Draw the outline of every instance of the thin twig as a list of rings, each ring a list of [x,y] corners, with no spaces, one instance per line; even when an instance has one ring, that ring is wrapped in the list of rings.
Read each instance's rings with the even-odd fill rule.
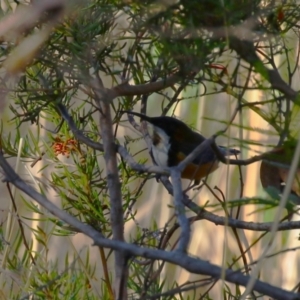
[[[7,181],[6,185],[11,199],[11,200],[13,204],[14,210],[16,214],[16,215],[20,230],[22,239],[24,243],[24,245],[31,259],[31,261],[35,266],[36,264],[35,258],[34,258],[31,250],[26,239],[24,228],[20,217],[18,212],[16,204],[14,199],[13,194],[10,187],[10,185]]]

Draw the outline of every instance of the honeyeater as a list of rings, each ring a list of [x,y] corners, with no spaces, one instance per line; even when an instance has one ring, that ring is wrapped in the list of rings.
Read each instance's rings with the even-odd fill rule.
[[[153,159],[156,164],[162,167],[171,167],[177,165],[198,146],[205,141],[205,137],[194,131],[183,122],[173,117],[164,116],[154,117],[150,117],[136,112],[126,111],[122,112],[140,117],[142,120],[146,121],[152,125],[152,132],[150,133],[152,140],[151,154]],[[196,184],[199,184],[200,180],[216,170],[218,167],[219,162],[212,148],[209,145],[203,149],[193,161],[186,166],[181,175],[182,178],[194,180]],[[218,146],[221,152],[225,155],[237,155],[240,151],[234,149],[230,149],[220,146]]]

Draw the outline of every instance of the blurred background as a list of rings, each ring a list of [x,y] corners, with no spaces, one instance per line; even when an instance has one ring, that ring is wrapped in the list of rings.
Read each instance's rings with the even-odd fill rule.
[[[98,71],[105,87],[109,89],[123,81],[122,74],[113,75],[124,68],[124,60],[135,46],[137,34],[132,19],[136,2],[122,3],[120,11],[113,14],[112,24],[90,40],[84,36],[90,16],[91,24],[101,16],[107,21],[97,10],[97,5],[110,6],[104,1],[90,1],[82,12],[75,6],[70,6],[66,0],[67,12],[64,20],[53,24],[53,32],[42,51],[32,50],[37,58],[26,70],[17,65],[17,71],[7,79],[7,66],[2,67],[2,88],[7,99],[2,109],[1,137],[7,141],[5,147],[10,163],[26,182],[45,194],[49,200],[66,209],[85,222],[91,220],[77,213],[76,206],[72,207],[62,194],[78,199],[68,186],[73,179],[65,174],[77,174],[80,155],[87,160],[89,155],[96,157],[97,168],[101,171],[99,177],[105,183],[105,164],[102,154],[95,154],[83,147],[82,152],[68,155],[53,152],[53,143],[73,136],[64,124],[60,133],[53,133],[60,120],[42,92],[43,80],[50,82],[51,72],[62,72],[65,94],[55,98],[64,100],[76,122],[88,113],[89,117],[83,122],[86,135],[101,142],[101,135],[98,131],[99,117],[86,88],[77,88],[86,84],[79,59],[90,61],[88,47],[108,49],[108,42],[112,42],[118,50],[106,59],[111,71],[107,73],[88,65],[84,71],[92,73]],[[240,149],[239,159],[247,159],[271,149],[277,144],[279,133],[269,124],[280,97],[279,92],[265,89],[264,79],[231,51],[223,51],[217,58],[216,64],[224,68],[206,71],[199,81],[190,80],[177,96],[178,102],[171,105],[167,115],[177,117],[207,138],[227,127],[239,103],[246,104],[237,114],[225,134],[217,139],[217,144]],[[93,246],[90,239],[63,226],[59,227],[50,214],[22,193],[12,190],[32,252],[36,257],[39,267],[31,265],[28,254],[23,244],[16,214],[13,209],[7,186],[4,181],[1,185],[2,262],[0,279],[1,287],[0,299],[10,299],[14,292],[18,295],[37,290],[41,286],[49,284],[50,277],[55,280],[67,273],[78,273],[88,278],[85,288],[94,295],[109,300],[103,282],[104,270],[101,249]],[[249,265],[259,259],[269,241],[267,233],[218,226],[206,220],[198,220],[191,225],[191,238],[188,254],[218,265],[244,270],[244,263],[240,257],[242,250],[248,249],[244,255]],[[154,248],[160,237],[160,233],[168,223],[168,229],[175,223],[173,199],[163,185],[154,178],[147,180],[143,177],[126,178],[120,166],[120,176],[122,183],[131,194],[141,190],[129,211],[124,233],[126,241],[139,243],[141,238],[153,240]],[[243,167],[231,166],[220,163],[220,168],[208,176],[206,183],[221,200],[249,200],[249,204],[227,208],[234,218],[239,210],[239,219],[249,222],[273,222],[277,207],[269,208],[253,199],[271,199],[263,190],[260,181],[260,161]],[[299,251],[283,251],[300,246],[298,229],[276,233],[276,244],[270,253],[280,253],[264,260],[260,276],[261,280],[288,290],[293,289],[299,282]],[[268,64],[264,55],[258,51],[258,55],[267,66],[275,68],[283,78],[296,90],[299,82],[299,41],[298,30],[285,28],[276,43],[289,51],[272,52],[272,45],[268,39],[260,41],[260,51],[271,54],[274,65]],[[132,109],[139,112],[141,108],[140,98],[118,97],[112,105],[117,143],[123,144],[138,162],[152,164],[147,146],[140,133],[131,126],[124,114],[120,120],[119,108]],[[199,282],[204,277],[187,272],[181,268],[165,263],[158,280],[166,291],[173,287],[175,281],[179,287],[188,282]],[[224,210],[215,196],[206,185],[188,192],[189,197],[197,204],[218,215],[225,216]],[[147,116],[159,116],[177,91],[180,83],[160,92],[149,95],[147,102]],[[0,28],[7,24],[5,16],[28,4],[1,0],[2,17]],[[21,106],[31,101],[32,110],[36,104],[40,108],[38,120],[24,122]],[[128,83],[134,85],[150,81],[145,55],[139,83],[138,76],[128,75]],[[2,50],[2,62],[7,61],[7,57],[18,42],[3,37]],[[225,282],[219,281],[209,293],[210,299],[224,299]],[[208,288],[204,287],[184,293],[183,299],[198,299]],[[289,125],[296,137],[298,132],[298,112],[294,110]],[[113,275],[113,255],[105,248],[109,274]],[[51,63],[45,70],[47,60],[58,53],[56,71]],[[109,199],[107,192],[99,193],[99,201],[104,205],[108,205]],[[167,249],[175,248],[179,230],[170,239]],[[246,87],[243,92],[229,84],[232,75],[237,86]],[[48,273],[47,279],[31,281],[43,272]],[[56,49],[53,40],[61,38],[65,42]],[[275,100],[260,107],[253,103],[270,100]],[[183,179],[183,188],[188,187],[192,182]],[[76,42],[80,46],[78,52],[72,52]],[[295,212],[291,220],[299,220],[299,215]],[[60,178],[61,185],[55,185],[56,176]],[[27,83],[27,92],[19,83]],[[191,217],[196,215],[188,210],[186,215]],[[31,30],[29,34],[34,34],[38,27]],[[288,71],[292,64],[295,72]],[[30,11],[26,10],[25,16],[30,16]],[[31,165],[41,155],[41,160]],[[64,47],[69,51],[60,53]],[[181,299],[177,294],[172,299]],[[155,62],[159,54],[154,53]],[[19,156],[20,151],[28,154]],[[97,191],[106,188],[96,187]],[[71,91],[75,85],[76,93]],[[288,213],[284,210],[282,218]],[[39,78],[38,72],[44,72]],[[81,81],[76,83],[78,75]],[[235,287],[226,283],[231,289]]]

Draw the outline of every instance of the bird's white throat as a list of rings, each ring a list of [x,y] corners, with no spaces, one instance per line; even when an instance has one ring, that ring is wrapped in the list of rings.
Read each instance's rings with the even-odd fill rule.
[[[168,153],[170,148],[170,144],[169,140],[170,140],[169,136],[160,128],[155,126],[152,126],[152,134],[154,143],[152,145],[152,154],[156,164],[162,167],[167,167],[168,165]]]

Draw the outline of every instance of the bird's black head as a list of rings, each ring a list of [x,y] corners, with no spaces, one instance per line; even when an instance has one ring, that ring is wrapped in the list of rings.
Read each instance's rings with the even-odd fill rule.
[[[135,115],[155,126],[159,128],[165,132],[167,136],[168,136],[172,139],[180,140],[184,141],[185,139],[189,139],[193,134],[199,135],[194,132],[183,122],[175,118],[166,116],[154,117],[149,117],[145,115],[138,113],[134,112],[130,112],[128,111],[127,113]]]
[[[172,137],[177,136],[181,137],[188,136],[192,130],[184,123],[181,121],[172,117],[164,116],[160,116],[162,117],[153,117],[149,119],[145,120],[147,121],[156,127],[157,127],[163,130],[168,136]]]

